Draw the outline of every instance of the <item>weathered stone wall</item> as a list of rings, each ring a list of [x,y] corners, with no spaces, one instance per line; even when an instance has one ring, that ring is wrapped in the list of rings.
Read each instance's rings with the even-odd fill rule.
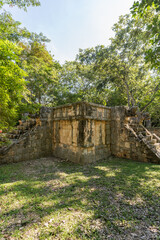
[[[125,128],[125,124],[127,123],[127,116],[126,111],[127,111],[125,107],[113,107],[111,110],[111,151],[112,155],[119,157],[130,159],[137,161],[146,162],[152,162],[159,163],[159,160],[154,154],[142,141],[138,141],[132,133]]]
[[[52,116],[53,114],[53,110],[48,108],[42,108],[40,114],[40,118],[39,123],[25,134],[19,139],[13,143],[12,144],[12,145],[5,149],[1,150],[0,155],[0,163],[5,163],[16,162],[35,159],[42,157],[49,156],[52,154],[52,130],[53,120]]]
[[[20,161],[29,160],[49,156],[54,156],[69,160],[78,163],[89,163],[101,159],[106,158],[111,155],[131,159],[138,161],[151,162],[159,163],[159,159],[154,154],[143,142],[138,140],[125,126],[127,119],[127,111],[125,107],[114,107],[110,108],[100,105],[82,102],[73,104],[65,105],[54,108],[42,108],[40,114],[40,122],[9,147],[0,151],[0,163],[18,162]]]
[[[71,105],[61,106],[54,109],[53,135],[53,155],[59,157],[71,160],[72,161],[80,163],[87,163],[95,161],[100,159],[105,158],[111,154],[110,149],[110,113],[111,109],[100,105],[92,104],[82,102],[80,103],[76,103]]]

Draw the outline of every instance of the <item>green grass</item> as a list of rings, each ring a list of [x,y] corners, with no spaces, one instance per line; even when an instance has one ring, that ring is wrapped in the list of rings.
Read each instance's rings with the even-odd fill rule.
[[[82,166],[67,162],[49,158],[39,160],[19,163],[0,166],[0,239],[60,239],[75,240],[94,239],[98,240],[105,239],[146,239],[160,239],[160,165],[141,163],[121,159],[113,158],[97,162],[93,164]]]

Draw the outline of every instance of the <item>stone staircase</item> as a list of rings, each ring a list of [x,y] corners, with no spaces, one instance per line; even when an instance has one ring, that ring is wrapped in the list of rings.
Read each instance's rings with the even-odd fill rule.
[[[25,137],[23,136],[34,127],[38,124],[37,123],[36,119],[30,119],[24,122],[20,122],[20,124],[13,130],[7,134],[7,137],[13,141],[22,138],[20,137]]]
[[[138,140],[143,142],[160,160],[160,138],[155,134],[153,134],[144,127],[143,125],[135,123],[127,123],[125,126]]]
[[[32,131],[40,124],[38,123],[37,122],[38,117],[37,119],[29,119],[24,122],[21,122],[20,120],[20,124],[17,126],[11,131],[5,134],[5,138],[3,139],[0,138],[0,141],[2,141],[6,139],[9,141],[9,144],[4,144],[4,145],[0,147],[0,154],[2,154],[6,152],[8,150],[15,144],[22,140]]]

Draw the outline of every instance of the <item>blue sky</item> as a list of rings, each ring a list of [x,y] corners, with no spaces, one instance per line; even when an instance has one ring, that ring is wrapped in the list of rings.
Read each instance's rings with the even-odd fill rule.
[[[81,47],[83,49],[100,45],[109,45],[109,38],[113,36],[113,33],[111,29],[114,23],[118,22],[118,17],[121,15],[127,14],[134,1],[135,0],[41,0],[41,7],[29,7],[27,13],[15,7],[11,8],[7,7],[7,8],[12,14],[14,19],[19,21],[29,30],[37,33],[41,32],[48,37],[51,41],[47,46],[48,50],[49,50],[55,55],[55,59],[63,63],[67,60],[74,60],[76,55]]]

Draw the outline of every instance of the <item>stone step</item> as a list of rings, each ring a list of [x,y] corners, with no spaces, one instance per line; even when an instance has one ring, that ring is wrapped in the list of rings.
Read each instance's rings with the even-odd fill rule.
[[[160,143],[155,143],[154,145],[156,149],[160,151]]]
[[[150,139],[152,140],[147,142],[150,144],[154,144],[153,145],[157,143],[157,140],[155,139]]]
[[[130,126],[132,127],[134,131],[139,132],[140,131],[141,132],[145,130],[143,129],[144,128],[134,127]]]
[[[151,141],[152,139],[152,135],[148,135],[146,137],[145,135],[145,139],[148,141]]]
[[[144,135],[141,133],[139,133],[138,136],[140,139],[144,138]]]
[[[146,131],[139,131],[139,133],[140,133],[144,136],[146,136]]]
[[[141,132],[143,136],[147,136],[145,137],[151,138],[149,137],[153,138],[153,135],[152,134],[147,132],[148,131],[145,131]]]
[[[153,139],[151,140],[153,144],[156,144],[157,143],[157,139]]]
[[[139,125],[135,124],[130,124],[130,126],[136,133],[139,139],[143,141],[146,146],[159,158],[160,158],[160,143],[157,143],[158,139],[146,129]]]
[[[145,138],[145,139],[150,141],[150,140],[153,138],[149,136],[151,135],[147,135],[141,132],[137,133],[138,136],[140,136],[140,138]]]

